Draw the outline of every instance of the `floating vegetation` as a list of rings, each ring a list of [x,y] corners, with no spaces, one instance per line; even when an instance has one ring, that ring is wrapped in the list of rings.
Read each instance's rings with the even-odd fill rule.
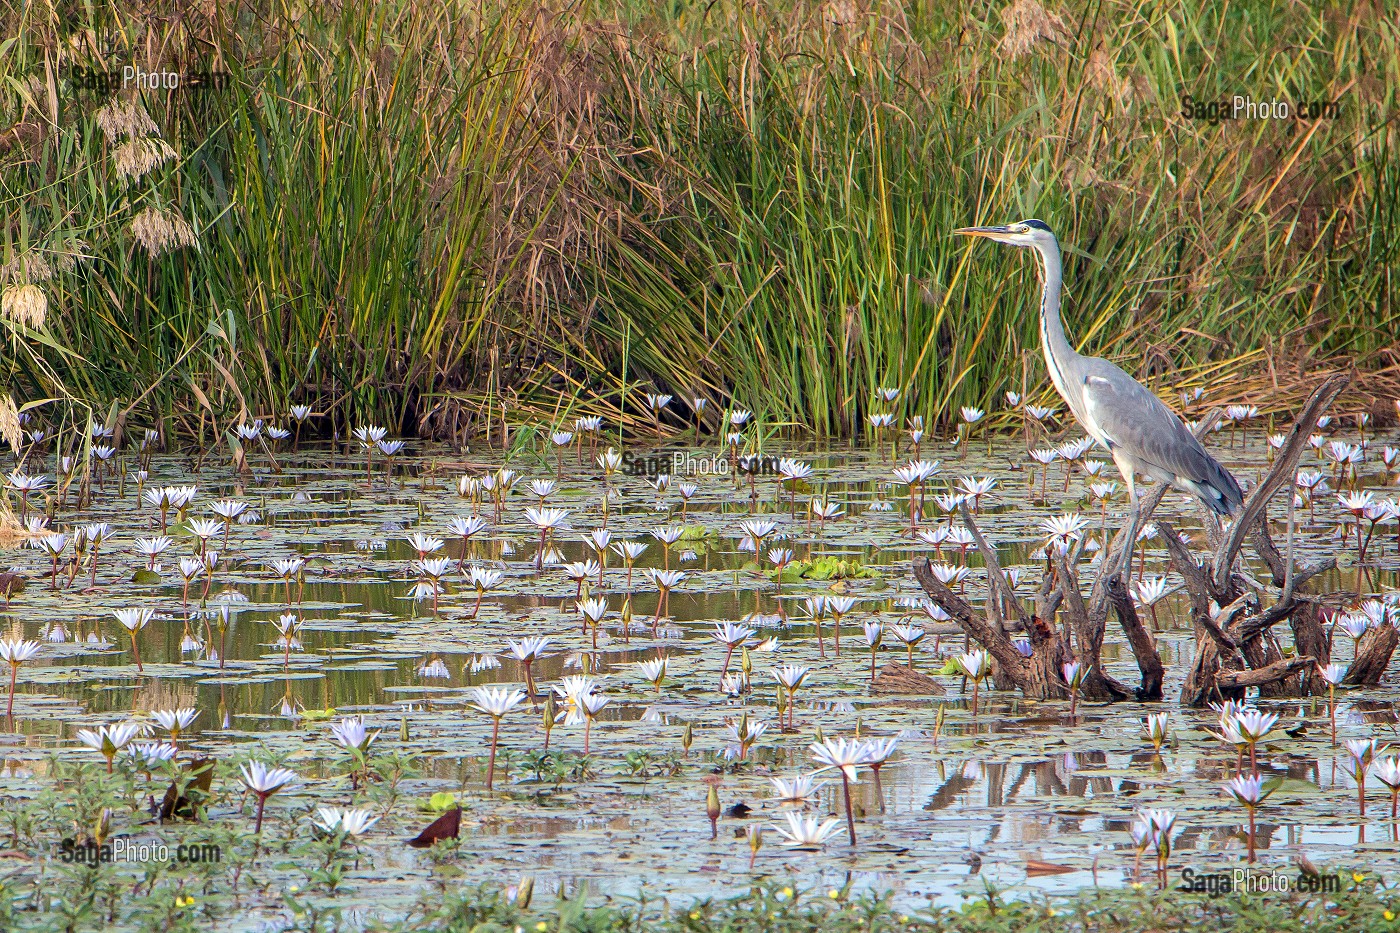
[[[1035,891],[1170,884],[1172,871],[1217,871],[1254,861],[1282,872],[1299,859],[1385,871],[1395,854],[1398,759],[1384,745],[1400,723],[1387,685],[1400,610],[1400,511],[1389,492],[1399,460],[1379,437],[1365,442],[1310,406],[1291,441],[1214,446],[1252,494],[1297,473],[1294,503],[1268,509],[1254,544],[1227,561],[1253,598],[1221,601],[1192,576],[1233,537],[1184,497],[1150,485],[1124,586],[1103,599],[1121,625],[1090,624],[1101,568],[1119,566],[1104,502],[1118,515],[1125,492],[1103,487],[1093,459],[1067,456],[1065,475],[1047,486],[1019,435],[926,468],[890,461],[887,441],[867,450],[790,446],[782,459],[805,488],[709,475],[678,483],[607,470],[608,457],[473,454],[466,469],[443,470],[451,451],[409,440],[389,455],[369,428],[356,451],[309,444],[271,460],[196,461],[157,450],[115,448],[89,481],[61,463],[61,444],[32,418],[5,487],[26,529],[5,553],[11,581],[0,655],[10,669],[8,766],[0,781],[19,860],[5,883],[59,912],[35,887],[61,854],[149,844],[220,856],[215,862],[165,864],[153,884],[186,907],[285,924],[288,909],[354,911],[389,921],[420,907],[424,889],[521,877],[541,890],[703,895],[715,881],[791,877],[795,884],[891,894],[899,910],[984,889]],[[101,912],[103,896],[152,868],[114,859],[76,911]],[[626,451],[629,456],[710,455],[703,445]],[[1306,607],[1316,625],[1284,625],[1280,607]],[[810,520],[814,503],[839,505],[824,524]],[[1257,657],[1246,633],[1275,633]],[[559,446],[542,427],[536,454]]]

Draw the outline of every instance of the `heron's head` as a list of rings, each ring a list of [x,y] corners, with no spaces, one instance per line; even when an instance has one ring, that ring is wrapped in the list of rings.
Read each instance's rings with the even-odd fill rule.
[[[1040,220],[1028,219],[1000,226],[971,227],[956,229],[954,233],[966,236],[980,237],[1020,247],[1047,246],[1056,242],[1054,235],[1048,226]]]

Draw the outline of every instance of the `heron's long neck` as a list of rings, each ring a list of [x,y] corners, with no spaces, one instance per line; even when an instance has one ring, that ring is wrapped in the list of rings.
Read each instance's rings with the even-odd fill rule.
[[[1043,349],[1052,380],[1062,396],[1069,400],[1067,377],[1063,373],[1063,367],[1078,355],[1068,341],[1061,321],[1060,306],[1062,283],[1062,269],[1058,245],[1053,243],[1044,247],[1036,244],[1035,249],[1041,260],[1042,288],[1039,322]]]

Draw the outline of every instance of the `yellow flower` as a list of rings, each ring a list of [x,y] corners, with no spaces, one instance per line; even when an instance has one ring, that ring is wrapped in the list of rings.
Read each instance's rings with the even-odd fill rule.
[[[544,921],[541,921],[536,924],[535,928],[537,931],[541,931],[541,933],[547,929],[548,924]]]
[[[296,893],[300,890],[298,885],[291,885],[289,888],[289,893]]]
[[[1388,909],[1384,913],[1384,919],[1388,921],[1393,921],[1397,915],[1392,911]]]
[[[840,896],[839,891],[835,889],[830,889],[827,896],[831,899],[838,899]]]
[[[1361,883],[1364,879],[1364,874],[1360,872],[1353,872],[1352,877],[1354,882]]]
[[[700,915],[698,911],[692,911],[689,915],[690,920],[700,920]]]
[[[784,887],[780,892],[781,898],[791,898],[794,893],[793,889],[790,887]]]

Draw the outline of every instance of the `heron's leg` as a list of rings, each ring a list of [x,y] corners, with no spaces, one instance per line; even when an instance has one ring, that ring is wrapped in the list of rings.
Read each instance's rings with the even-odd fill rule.
[[[1128,522],[1124,530],[1124,540],[1114,573],[1122,578],[1126,587],[1130,577],[1131,558],[1134,552],[1136,539],[1139,529],[1141,514],[1140,503],[1136,495],[1130,493],[1130,512]]]
[[[1128,523],[1124,530],[1122,549],[1116,566],[1112,572],[1123,578],[1125,587],[1130,579],[1131,558],[1134,551],[1141,516],[1139,500],[1136,493],[1134,464],[1131,459],[1123,455],[1118,451],[1113,451],[1113,458],[1126,484],[1130,507]],[[1111,550],[1111,542],[1105,542],[1105,546]],[[1106,560],[1112,557],[1111,553],[1106,555]]]

